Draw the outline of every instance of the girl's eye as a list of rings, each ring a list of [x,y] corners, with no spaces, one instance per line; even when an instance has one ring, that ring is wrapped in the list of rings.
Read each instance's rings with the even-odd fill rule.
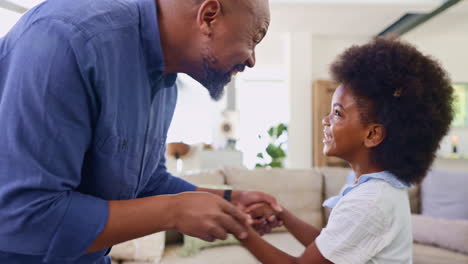
[[[334,115],[337,116],[341,116],[341,114],[339,110],[334,110]]]

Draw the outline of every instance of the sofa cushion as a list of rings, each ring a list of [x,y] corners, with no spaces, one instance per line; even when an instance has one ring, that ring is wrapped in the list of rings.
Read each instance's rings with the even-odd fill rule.
[[[419,214],[421,213],[421,209],[420,190],[420,185],[418,184],[416,184],[414,185],[408,189],[408,194],[409,196],[411,213],[415,214]]]
[[[166,247],[163,258],[161,264],[199,264],[203,263],[230,264],[258,264],[255,258],[244,248],[239,245],[235,245],[211,248],[208,248],[191,257],[183,257],[179,254],[181,245],[174,244]]]
[[[413,235],[414,241],[419,243],[432,245],[451,250],[460,252],[468,255],[468,220],[456,220],[440,219],[419,215],[412,215]]]
[[[200,264],[204,263],[211,264],[209,263],[224,264],[257,264],[259,263],[246,249],[239,245],[235,245],[212,248],[205,249],[196,255],[188,258],[180,257],[178,253],[180,246],[172,245],[166,249],[161,264]],[[283,251],[295,256],[299,256],[304,251],[304,247],[293,237],[288,233],[274,233],[265,235],[264,239]]]
[[[352,173],[351,169],[343,168],[323,167],[318,169],[324,178],[324,200],[325,200],[333,196],[338,195],[343,186],[347,183],[347,179],[350,173]]]
[[[467,189],[468,183],[468,173],[456,172],[452,172],[433,169],[435,170],[430,171],[422,183],[421,190],[422,215],[438,218],[455,219],[464,219],[468,220],[468,206],[466,206],[468,199],[468,193]]]
[[[155,263],[159,263],[164,251],[165,245],[165,232],[161,232],[150,235],[129,241],[113,246],[110,255],[114,260],[123,261],[139,261]]]
[[[180,248],[179,253],[180,256],[185,257],[193,256],[197,254],[202,250],[206,250],[208,248],[218,247],[230,245],[239,244],[239,242],[232,234],[228,234],[227,239],[223,240],[216,240],[212,242],[204,241],[204,240],[186,235],[184,237],[183,247]]]
[[[278,199],[279,203],[301,219],[319,228],[323,227],[322,220],[322,211],[321,207],[322,199],[322,178],[319,172],[314,169],[266,169],[258,168],[254,170],[250,170],[239,168],[225,168],[223,171],[226,177],[226,182],[235,189],[248,190],[259,190],[273,195]]]
[[[343,186],[347,183],[347,179],[349,175],[352,171],[349,169],[343,168],[323,167],[318,169],[323,177],[323,201],[331,197],[339,194]],[[331,211],[331,209],[327,207],[322,208],[323,214],[324,219],[323,220],[325,224],[327,222]]]
[[[432,246],[415,243],[413,246],[413,264],[468,264],[468,255],[466,255],[448,250]]]
[[[300,256],[303,252],[304,254],[305,247],[289,233],[284,232],[286,233],[278,233],[268,234],[264,236],[264,239],[277,248],[293,256]]]
[[[197,185],[208,184],[217,185],[221,185],[225,183],[224,175],[222,174],[221,170],[217,169],[212,169],[210,170],[192,171],[188,171],[181,174],[180,177],[181,178],[192,183],[193,184]]]

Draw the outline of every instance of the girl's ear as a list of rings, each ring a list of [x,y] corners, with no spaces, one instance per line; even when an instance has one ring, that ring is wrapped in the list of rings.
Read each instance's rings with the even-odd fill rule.
[[[364,143],[365,147],[369,148],[373,148],[376,147],[384,140],[385,136],[385,129],[383,125],[379,124],[370,124],[368,127],[366,138],[364,139]]]

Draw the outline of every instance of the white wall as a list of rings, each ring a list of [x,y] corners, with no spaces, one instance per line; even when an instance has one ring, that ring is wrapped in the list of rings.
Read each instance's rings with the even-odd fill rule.
[[[291,111],[290,118],[289,143],[288,154],[289,160],[288,164],[290,168],[307,168],[312,166],[313,148],[312,140],[313,132],[322,130],[313,128],[312,119],[313,102],[312,97],[312,81],[319,79],[330,79],[328,68],[337,55],[352,45],[365,43],[371,36],[354,36],[350,35],[342,36],[337,36],[315,35],[309,32],[293,32],[289,34],[289,55],[288,59],[289,71],[290,107]]]
[[[468,13],[459,14],[447,13],[430,21],[404,36],[404,39],[415,45],[423,52],[431,55],[438,60],[449,74],[453,82],[457,82],[468,83]],[[450,136],[457,136],[459,140],[458,149],[459,153],[468,155],[468,128],[453,128],[442,142],[440,152],[442,154],[446,154],[451,152],[451,147]]]
[[[264,59],[266,64],[274,60],[280,64],[283,60],[286,67],[290,110],[288,148],[288,167],[295,168],[306,168],[312,166],[312,104],[312,82],[317,79],[329,79],[328,66],[338,54],[351,45],[365,42],[372,36],[378,33],[403,14],[407,12],[426,12],[440,3],[436,1],[422,1],[418,3],[411,1],[386,3],[375,1],[363,2],[347,1],[349,2],[325,1],[307,4],[303,1],[272,1],[271,23],[268,35],[283,35],[286,40],[284,47],[271,46],[267,51],[264,46],[258,46],[258,52],[264,55],[258,58],[259,63]]]
[[[19,19],[21,15],[17,13],[4,9],[0,8],[0,37],[4,36]]]
[[[328,67],[335,57],[345,49],[355,44],[362,44],[372,38],[374,34],[363,34],[362,29],[356,30],[357,34],[352,31],[340,33],[334,24],[332,34],[317,34],[318,29],[313,23],[298,25],[296,19],[293,27],[288,27],[286,20],[279,26],[273,25],[273,29],[288,35],[287,47],[283,50],[287,57],[286,62],[288,69],[288,80],[290,99],[290,114],[289,147],[288,151],[289,161],[289,167],[294,168],[310,167],[312,163],[312,117],[311,113],[312,109],[311,87],[312,81],[319,79],[329,79]],[[430,54],[440,61],[451,76],[454,82],[468,82],[468,25],[468,17],[467,13],[457,14],[449,14],[448,18],[434,20],[425,24],[418,29],[404,37],[405,39],[416,45],[422,51]],[[458,148],[460,152],[468,154],[468,128],[456,128],[451,131],[450,135],[457,135],[460,141]],[[446,138],[442,143],[441,152],[448,152],[450,147]],[[281,49],[271,50],[270,59],[281,53]],[[273,14],[279,16],[277,10]],[[340,19],[340,16],[335,16],[335,19]],[[321,24],[322,27],[327,25]],[[310,27],[309,31],[305,30]]]
[[[239,132],[240,139],[237,146],[244,153],[244,165],[252,169],[259,160],[256,156],[258,152],[263,152],[269,142],[268,137],[265,137],[268,129],[281,123],[289,123],[288,85],[287,84],[286,63],[287,59],[284,50],[287,44],[287,35],[281,33],[269,32],[266,37],[256,49],[256,55],[257,61],[256,66],[252,69],[248,69],[236,77],[237,108],[239,112],[240,127]],[[257,136],[262,135],[262,140]]]
[[[267,69],[280,69],[285,68],[287,79],[286,87],[289,91],[289,104],[289,127],[287,159],[287,168],[307,168],[312,166],[312,134],[314,130],[312,126],[312,81],[319,79],[330,79],[328,70],[329,66],[337,55],[352,45],[366,43],[372,36],[362,35],[321,35],[306,31],[294,31],[286,32],[273,30],[268,33],[267,37],[257,49],[257,66],[252,71],[261,71]],[[263,103],[258,100],[259,105]]]
[[[364,43],[371,37],[404,13],[409,12],[421,12],[428,11],[440,3],[437,1],[420,1],[420,3],[403,1],[393,4],[388,1],[382,5],[373,5],[374,1],[357,5],[350,4],[338,6],[336,1],[329,4],[321,3],[314,5],[298,5],[299,0],[292,3],[288,0],[277,4],[273,3],[271,25],[267,37],[257,48],[257,66],[247,71],[257,76],[270,72],[285,76],[285,87],[288,91],[288,95],[284,99],[285,104],[289,103],[289,131],[288,166],[294,168],[303,168],[312,166],[312,104],[311,89],[312,81],[318,79],[329,79],[328,66],[338,54],[351,45]],[[442,17],[429,22],[425,25],[405,36],[411,42],[418,46],[422,50],[433,55],[440,60],[456,82],[468,82],[468,34],[468,23],[457,23],[465,18],[468,22],[468,14],[450,14],[450,19]],[[0,9],[0,37],[6,33],[19,17],[19,14]],[[459,135],[460,143],[459,150],[468,153],[468,129],[454,129],[450,134]],[[445,140],[441,150],[449,149]],[[449,23],[450,29],[439,26]],[[256,101],[261,104],[260,98]]]

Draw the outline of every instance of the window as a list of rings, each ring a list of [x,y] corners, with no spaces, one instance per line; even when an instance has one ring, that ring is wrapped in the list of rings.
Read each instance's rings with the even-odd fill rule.
[[[454,104],[455,116],[452,125],[454,127],[468,127],[468,84],[464,84],[458,83],[459,84],[454,84],[453,86],[455,90],[455,100]]]
[[[210,97],[207,89],[186,74],[179,74],[177,79],[178,93],[178,99],[176,108],[172,122],[168,132],[167,142],[183,142],[187,144],[195,144],[200,143],[213,144],[215,129],[221,121],[222,116],[221,114],[225,107],[226,102],[224,98],[217,102],[213,101]]]
[[[236,85],[240,124],[239,133],[239,140],[237,147],[243,152],[244,160],[244,165],[249,168],[253,168],[258,161],[257,153],[262,152],[268,144],[267,131],[270,127],[282,123],[288,123],[289,119],[289,95],[287,83],[286,73],[279,68],[268,69],[254,68],[239,75],[237,79]],[[262,135],[263,139],[259,139],[258,135]]]

